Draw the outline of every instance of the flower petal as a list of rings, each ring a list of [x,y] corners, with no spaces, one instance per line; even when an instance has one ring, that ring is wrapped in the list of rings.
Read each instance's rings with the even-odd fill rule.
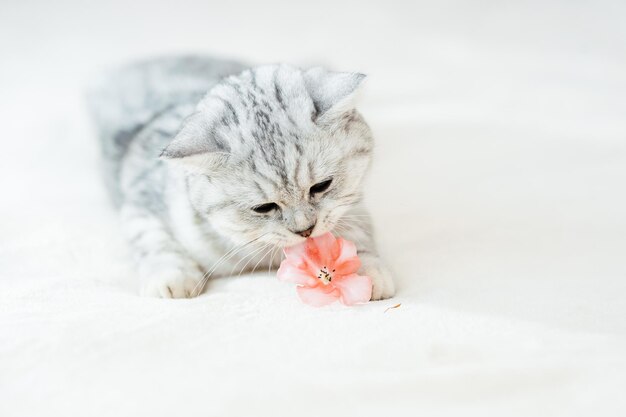
[[[358,303],[364,303],[370,300],[372,292],[372,282],[370,277],[354,274],[335,278],[332,283],[340,292],[340,302],[348,306]]]
[[[306,241],[299,244],[293,246],[282,248],[287,260],[294,260],[298,262],[302,262],[306,252],[307,247]]]
[[[338,291],[335,291],[332,287],[328,286],[321,285],[316,287],[309,287],[299,286],[296,288],[300,299],[303,303],[316,307],[324,306],[332,303],[336,301],[339,297]],[[329,288],[330,292],[326,292]]]
[[[307,240],[307,254],[311,262],[315,263],[318,268],[325,266],[330,268],[333,262],[339,255],[339,246],[335,237],[329,231],[328,233]]]
[[[340,251],[339,258],[338,256],[338,261],[344,258],[349,258],[357,256],[357,249],[355,244],[351,241],[347,240],[343,238],[338,238],[337,240],[339,245]]]
[[[335,270],[334,274],[341,276],[345,276],[357,273],[361,266],[361,262],[358,257],[354,257],[346,260],[343,262],[334,266],[334,270]]]
[[[292,262],[288,260],[284,260],[281,264],[277,272],[277,276],[279,280],[293,283],[301,285],[311,286],[315,286],[318,282],[316,278],[312,276],[307,270],[302,269],[297,266]]]
[[[355,244],[342,238],[338,238],[338,242],[340,250],[340,254],[334,264],[333,268],[338,275],[348,275],[356,273],[361,266],[361,262],[357,255],[357,250]]]

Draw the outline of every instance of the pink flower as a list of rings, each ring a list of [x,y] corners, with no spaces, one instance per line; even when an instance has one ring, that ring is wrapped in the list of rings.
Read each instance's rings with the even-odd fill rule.
[[[361,265],[354,243],[340,238],[336,239],[330,232],[318,237],[308,239],[303,243],[283,249],[286,257],[281,264],[277,274],[280,280],[297,284],[297,292],[302,302],[317,307],[329,304],[338,300],[343,304],[348,306],[369,301],[371,297],[372,287],[371,277],[357,275],[356,273]]]

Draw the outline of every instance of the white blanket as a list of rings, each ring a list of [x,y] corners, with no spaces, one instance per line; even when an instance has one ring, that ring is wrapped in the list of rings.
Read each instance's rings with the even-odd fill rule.
[[[301,2],[111,1],[103,2],[0,2],[0,416],[300,416],[583,415],[606,416],[626,413],[626,33],[624,3],[542,2],[522,6],[500,2],[330,1]],[[202,297],[186,301],[138,298],[137,284],[113,209],[109,205],[97,170],[97,143],[87,121],[80,94],[87,80],[106,65],[155,54],[190,51],[227,55],[258,63],[284,61],[302,65],[324,63],[335,68],[369,73],[360,106],[377,137],[376,161],[367,188],[381,248],[395,272],[399,289],[396,298],[357,307],[310,308],[297,302],[293,287],[268,274],[216,279]]]

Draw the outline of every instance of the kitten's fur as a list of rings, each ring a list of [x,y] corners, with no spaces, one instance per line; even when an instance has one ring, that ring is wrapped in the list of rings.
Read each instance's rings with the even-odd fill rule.
[[[360,74],[332,72],[319,68],[304,71],[287,65],[263,66],[249,69],[240,63],[194,57],[181,57],[155,60],[127,67],[107,77],[90,94],[91,107],[101,137],[108,185],[121,214],[124,229],[137,261],[143,295],[178,298],[197,295],[204,286],[203,276],[221,276],[264,268],[277,267],[280,262],[279,249],[305,240],[299,233],[314,224],[313,237],[329,231],[355,242],[363,264],[361,273],[371,277],[374,285],[372,299],[388,298],[394,294],[393,280],[376,253],[368,215],[361,203],[361,182],[370,162],[373,141],[370,129],[353,106],[353,96],[364,77]],[[331,186],[324,192],[310,194],[311,186],[332,178]],[[252,209],[272,201],[280,207],[263,214]]]

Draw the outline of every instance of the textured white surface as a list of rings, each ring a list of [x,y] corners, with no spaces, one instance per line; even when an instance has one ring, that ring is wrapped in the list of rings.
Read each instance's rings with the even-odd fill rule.
[[[366,415],[405,416],[476,415],[616,415],[626,413],[626,58],[626,8],[618,2],[538,2],[524,6],[492,2],[369,2],[339,3],[328,1],[310,3],[177,1],[172,3],[107,1],[96,5],[76,1],[40,2],[5,1],[0,4],[0,107],[1,122],[0,181],[0,416],[155,416]],[[369,181],[369,202],[375,216],[381,249],[396,271],[399,291],[395,299],[354,308],[311,309],[298,303],[291,287],[265,274],[213,281],[207,294],[195,300],[139,299],[126,250],[97,172],[97,149],[79,97],[86,80],[104,65],[155,53],[196,51],[247,58],[251,62],[327,63],[336,68],[370,73],[361,106],[378,137],[377,161]],[[383,312],[398,302],[401,308]]]

